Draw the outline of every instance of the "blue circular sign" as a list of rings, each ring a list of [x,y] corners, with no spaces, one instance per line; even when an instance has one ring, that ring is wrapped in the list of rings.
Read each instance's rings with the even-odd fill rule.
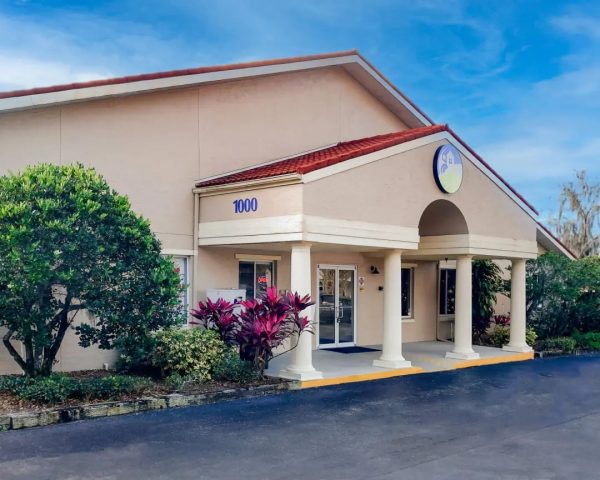
[[[458,191],[461,185],[463,177],[463,166],[460,153],[453,145],[446,144],[441,146],[436,150],[433,161],[433,172],[436,183],[441,190],[446,193],[454,193]]]

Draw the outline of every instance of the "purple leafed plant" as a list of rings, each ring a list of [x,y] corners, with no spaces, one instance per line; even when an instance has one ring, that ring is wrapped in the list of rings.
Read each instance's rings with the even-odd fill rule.
[[[241,359],[251,361],[262,374],[270,361],[274,356],[274,352],[277,348],[282,346],[287,339],[291,339],[291,346],[287,351],[291,350],[297,346],[300,333],[304,331],[312,332],[311,325],[307,317],[300,314],[315,303],[311,301],[309,295],[301,296],[297,293],[279,294],[276,287],[271,287],[259,298],[241,302],[242,309],[239,313],[234,313],[234,305],[224,300],[220,299],[215,302],[209,300],[205,303],[200,302],[198,310],[192,310],[192,315],[200,320],[200,324],[206,328],[218,330],[223,341],[228,344],[238,346]]]
[[[220,298],[213,302],[209,298],[205,303],[199,302],[198,309],[190,311],[192,316],[201,322],[191,322],[191,323],[200,325],[206,328],[218,331],[222,340],[227,344],[231,344],[235,341],[239,325],[238,319],[234,312],[234,304]]]

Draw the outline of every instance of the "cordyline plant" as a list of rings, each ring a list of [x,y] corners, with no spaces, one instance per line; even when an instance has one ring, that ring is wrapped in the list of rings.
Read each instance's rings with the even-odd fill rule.
[[[149,222],[134,213],[127,198],[116,193],[98,173],[81,165],[60,166],[41,164],[24,169],[23,173],[0,176],[0,327],[4,328],[2,341],[11,356],[28,376],[49,376],[65,335],[70,328],[75,328],[81,346],[97,344],[104,349],[111,349],[116,341],[126,339],[132,344],[140,343],[149,332],[174,323],[182,315],[179,301],[180,279],[171,261],[160,256],[160,243],[150,230]],[[94,316],[94,323],[80,323],[78,313],[86,310]]]
[[[301,333],[307,331],[312,333],[311,326],[307,316],[303,316],[302,312],[314,304],[309,295],[301,296],[297,293],[279,294],[276,287],[270,287],[260,298],[241,302],[241,309],[239,313],[235,313],[234,304],[222,299],[213,302],[208,299],[206,303],[200,302],[198,309],[192,311],[192,316],[200,320],[199,324],[207,328],[217,330],[225,343],[239,348],[240,358],[252,362],[257,369],[262,375],[270,360],[275,356],[274,351],[288,339],[296,342],[287,350],[279,355],[296,348]]]

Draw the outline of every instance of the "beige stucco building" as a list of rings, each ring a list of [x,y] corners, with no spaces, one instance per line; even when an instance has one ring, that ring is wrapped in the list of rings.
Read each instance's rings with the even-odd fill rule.
[[[382,345],[382,352],[373,364],[378,368],[403,368],[411,365],[403,356],[403,342],[447,341],[448,358],[475,359],[478,355],[471,346],[471,259],[493,258],[512,266],[512,296],[499,304],[512,313],[511,338],[506,351],[529,352],[525,339],[525,261],[545,250],[567,251],[536,221],[537,211],[447,126],[436,125],[355,50],[348,52],[161,73],[0,94],[0,175],[39,162],[62,164],[77,162],[96,168],[118,192],[128,195],[135,210],[149,219],[167,255],[174,256],[189,287],[184,302],[189,305],[205,299],[210,289],[242,289],[247,296],[256,295],[268,285],[309,294],[318,302],[312,312],[314,335],[304,334],[281,374],[298,379],[318,379],[322,373],[313,367],[312,350],[351,345]],[[100,368],[114,360],[115,353],[77,347],[72,333],[60,352],[58,369]],[[0,349],[0,371],[19,371],[6,351]]]

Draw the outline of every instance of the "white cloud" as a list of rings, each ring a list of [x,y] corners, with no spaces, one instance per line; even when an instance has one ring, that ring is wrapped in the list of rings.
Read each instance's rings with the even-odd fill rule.
[[[47,61],[29,57],[17,56],[11,56],[0,51],[0,64],[2,67],[0,70],[0,90],[9,90],[76,82],[105,78],[113,76],[110,72],[104,71],[92,71],[76,65],[68,65],[63,63],[51,61]]]
[[[571,14],[562,16],[551,19],[551,25],[558,30],[571,35],[581,36],[585,36],[596,41],[600,41],[600,21],[589,14],[585,15],[578,13]]]

